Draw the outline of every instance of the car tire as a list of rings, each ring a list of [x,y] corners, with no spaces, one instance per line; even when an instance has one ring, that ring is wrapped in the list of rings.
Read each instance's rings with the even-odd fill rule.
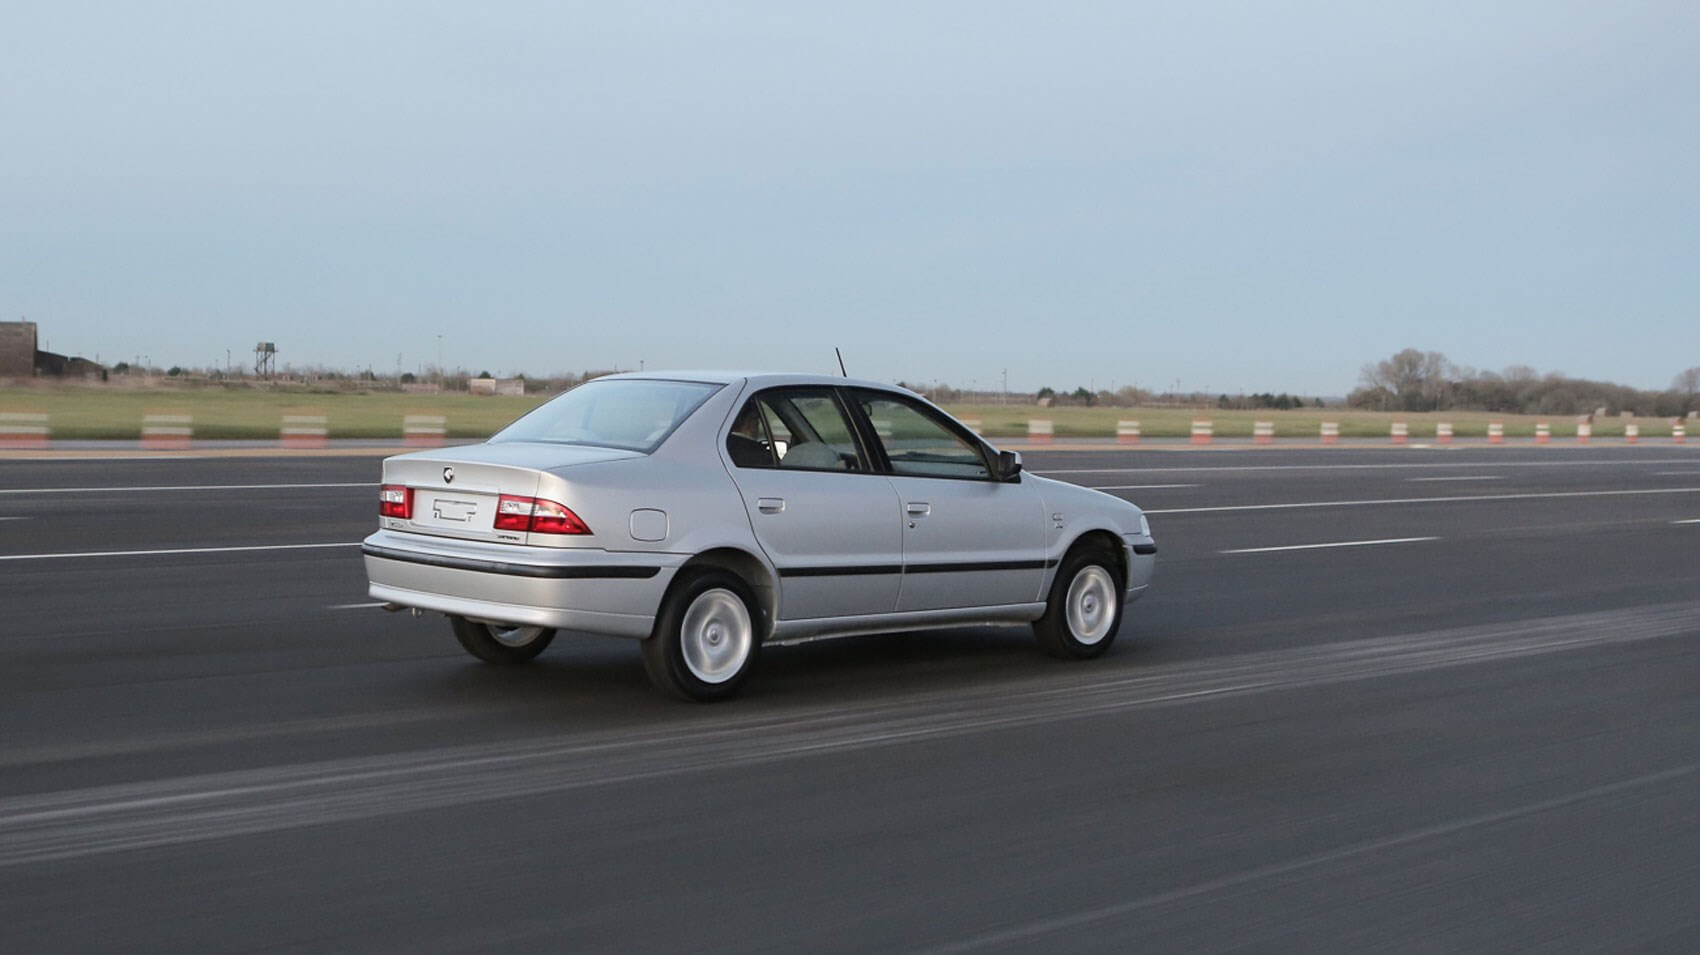
[[[529,662],[542,652],[554,638],[556,631],[548,628],[534,627],[507,627],[475,621],[459,616],[450,616],[452,629],[460,645],[474,657],[491,664],[511,665]]]
[[[642,642],[642,654],[646,672],[654,686],[664,694],[687,701],[710,702],[734,696],[752,668],[762,642],[758,623],[761,619],[752,591],[744,581],[728,571],[708,569],[695,572],[675,583],[663,601],[650,637]]]
[[[1125,599],[1125,581],[1113,555],[1100,547],[1077,547],[1062,561],[1052,585],[1045,614],[1032,625],[1041,647],[1052,656],[1064,659],[1089,659],[1103,655],[1113,643],[1119,630]]]

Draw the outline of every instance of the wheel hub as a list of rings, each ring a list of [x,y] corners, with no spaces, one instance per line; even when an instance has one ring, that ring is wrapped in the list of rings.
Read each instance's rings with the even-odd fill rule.
[[[1114,577],[1104,568],[1097,565],[1089,565],[1080,569],[1070,583],[1065,605],[1067,624],[1074,639],[1083,645],[1095,645],[1107,637],[1115,620],[1117,595]]]
[[[722,588],[714,588],[701,593],[691,602],[684,615],[679,635],[683,659],[690,672],[705,683],[716,684],[732,679],[742,669],[754,646],[754,627],[747,607],[737,594]]]

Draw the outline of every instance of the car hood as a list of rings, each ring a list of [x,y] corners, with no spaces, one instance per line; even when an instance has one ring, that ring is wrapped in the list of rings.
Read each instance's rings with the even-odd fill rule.
[[[1062,510],[1082,510],[1102,515],[1110,523],[1125,533],[1138,533],[1141,509],[1134,503],[1106,492],[1041,476],[1023,474],[1024,479],[1030,477],[1036,484],[1048,508]]]

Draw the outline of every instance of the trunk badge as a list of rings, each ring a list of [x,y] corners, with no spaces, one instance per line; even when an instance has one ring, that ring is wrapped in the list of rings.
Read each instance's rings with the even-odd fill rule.
[[[454,476],[454,471],[452,467],[444,467],[442,473],[443,479],[445,483],[452,483]]]

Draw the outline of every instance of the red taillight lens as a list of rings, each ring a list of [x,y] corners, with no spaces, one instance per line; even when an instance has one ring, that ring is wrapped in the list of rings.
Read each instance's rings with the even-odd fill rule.
[[[403,486],[383,485],[380,494],[380,514],[384,517],[411,519],[413,496],[413,489]]]
[[[499,498],[494,524],[494,529],[545,534],[568,535],[588,535],[592,532],[577,515],[565,506],[550,500],[504,495]]]
[[[499,499],[494,522],[494,529],[522,532],[528,532],[535,501],[531,498],[503,495]]]
[[[543,499],[537,499],[530,529],[534,533],[565,535],[589,535],[591,531],[574,512],[559,503]]]

